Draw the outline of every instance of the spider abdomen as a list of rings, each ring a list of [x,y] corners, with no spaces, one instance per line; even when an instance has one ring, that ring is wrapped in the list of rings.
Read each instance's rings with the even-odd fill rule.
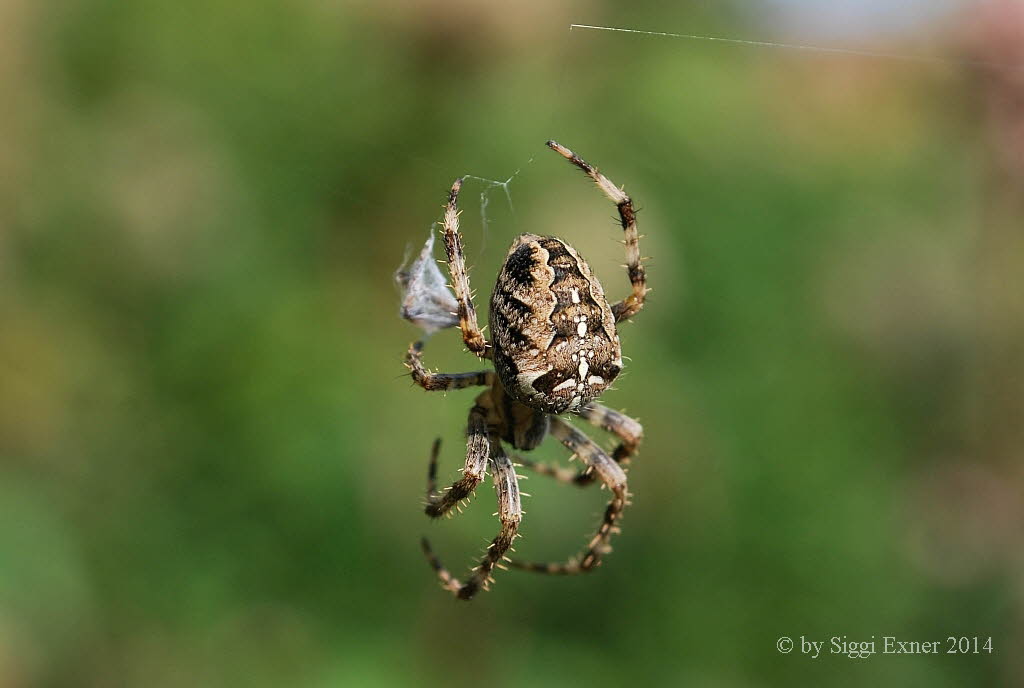
[[[600,284],[587,263],[573,248],[559,238],[525,234],[517,238],[510,249],[498,278],[491,301],[490,320],[495,367],[502,384],[508,394],[523,404],[548,413],[574,411],[596,398],[608,387],[622,369],[621,349],[613,315]]]

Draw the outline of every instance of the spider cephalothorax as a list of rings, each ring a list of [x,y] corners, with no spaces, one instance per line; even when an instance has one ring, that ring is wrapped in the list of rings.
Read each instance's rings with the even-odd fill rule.
[[[627,298],[610,305],[596,276],[579,253],[559,238],[525,233],[515,240],[500,271],[490,305],[491,342],[486,341],[479,327],[470,292],[458,222],[457,202],[461,178],[451,188],[444,218],[444,241],[455,294],[456,314],[466,346],[480,358],[493,360],[495,371],[451,374],[431,373],[422,364],[422,342],[413,343],[405,359],[415,382],[430,391],[486,386],[469,413],[466,462],[460,479],[441,492],[436,491],[436,473],[439,442],[435,442],[429,468],[426,513],[434,518],[448,513],[475,490],[490,468],[497,492],[501,530],[465,584],[452,577],[423,540],[424,550],[446,589],[466,600],[489,583],[493,569],[503,558],[518,568],[556,574],[587,572],[598,565],[628,501],[625,467],[638,448],[643,432],[639,422],[595,402],[622,370],[621,346],[615,326],[641,310],[647,290],[645,271],[640,259],[635,215],[630,198],[593,167],[559,144],[549,140],[547,145],[584,171],[617,206],[622,223],[632,292]],[[582,555],[563,564],[535,564],[508,560],[505,556],[517,534],[522,513],[517,477],[501,442],[523,451],[537,447],[549,433],[588,466],[581,474],[515,457],[521,465],[564,482],[584,486],[599,479],[612,493],[600,526]],[[619,437],[620,444],[610,455],[558,415],[569,412]],[[440,302],[451,296],[440,294]]]

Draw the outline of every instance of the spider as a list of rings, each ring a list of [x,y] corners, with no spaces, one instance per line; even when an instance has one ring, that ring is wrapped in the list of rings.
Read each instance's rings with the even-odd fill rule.
[[[583,171],[617,207],[623,229],[628,275],[633,289],[625,299],[610,305],[594,272],[576,250],[557,237],[522,234],[514,240],[498,276],[490,305],[491,342],[486,340],[478,324],[470,289],[458,219],[457,200],[463,179],[456,179],[449,193],[443,220],[443,236],[457,309],[458,324],[467,348],[480,358],[492,361],[494,370],[460,373],[431,373],[422,362],[423,341],[413,342],[404,359],[414,381],[428,391],[486,387],[469,410],[466,459],[461,478],[443,490],[435,489],[440,439],[434,442],[428,467],[426,514],[434,519],[448,514],[474,493],[490,468],[497,495],[500,530],[464,583],[452,575],[441,563],[424,537],[421,547],[444,588],[460,599],[469,599],[492,582],[492,571],[503,559],[516,568],[550,574],[570,575],[590,571],[600,564],[629,499],[625,469],[641,442],[643,430],[638,421],[595,402],[621,372],[623,364],[616,326],[642,309],[648,288],[639,250],[637,225],[632,200],[599,171],[556,141],[548,141],[546,145]],[[514,462],[569,485],[587,486],[599,479],[611,494],[600,525],[581,554],[563,563],[530,563],[505,557],[518,533],[522,512]],[[503,442],[520,451],[533,450],[550,434],[587,465],[580,473],[505,454]],[[562,418],[568,412],[617,436],[620,442],[611,455]]]

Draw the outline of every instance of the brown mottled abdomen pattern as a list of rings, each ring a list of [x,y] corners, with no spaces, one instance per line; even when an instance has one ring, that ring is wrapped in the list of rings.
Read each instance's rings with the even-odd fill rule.
[[[599,282],[584,259],[570,246],[558,238],[524,234],[513,242],[498,278],[491,302],[490,325],[496,371],[507,393],[521,403],[547,413],[574,411],[601,395],[622,369],[621,349],[613,315]]]

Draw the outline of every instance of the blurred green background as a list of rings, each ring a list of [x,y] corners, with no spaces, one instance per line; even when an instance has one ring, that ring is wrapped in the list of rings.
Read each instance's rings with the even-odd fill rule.
[[[0,685],[534,686],[579,685],[1020,685],[1024,680],[1022,450],[1024,443],[1024,118],[1022,73],[578,30],[570,22],[835,45],[1024,65],[1024,21],[1014,1],[975,3],[944,19],[849,36],[786,23],[769,3],[615,4],[598,0],[510,3],[159,0],[8,0],[0,6],[0,587]],[[407,248],[421,246],[456,175],[475,175],[463,189],[463,227],[481,312],[509,242],[521,231],[560,234],[587,256],[614,299],[628,290],[612,205],[542,143],[553,137],[596,164],[637,199],[652,289],[647,309],[621,331],[628,370],[604,401],[640,417],[648,435],[629,477],[635,498],[613,552],[595,575],[563,580],[502,571],[492,591],[465,605],[439,589],[417,546],[425,533],[458,575],[497,530],[489,486],[460,518],[430,524],[420,510],[429,447],[441,435],[445,478],[462,464],[464,422],[474,391],[430,395],[411,385],[400,358],[417,331],[399,318],[393,274]],[[559,560],[579,550],[600,515],[606,492],[573,490],[531,478],[519,556]],[[778,653],[778,637],[865,640],[886,635],[921,641],[991,635],[993,654],[852,658]],[[478,368],[454,330],[429,341],[427,363],[448,372]],[[541,458],[566,459],[549,445]]]

